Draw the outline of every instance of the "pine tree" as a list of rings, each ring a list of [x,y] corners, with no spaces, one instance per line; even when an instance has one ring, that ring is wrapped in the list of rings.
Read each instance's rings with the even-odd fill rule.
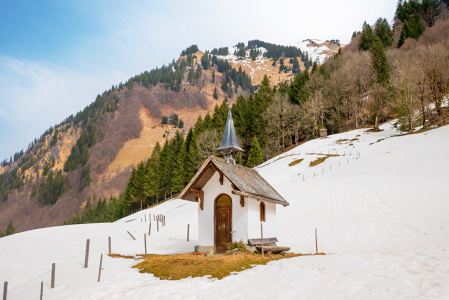
[[[378,83],[385,87],[388,85],[390,78],[390,72],[387,57],[384,48],[383,44],[379,37],[376,37],[373,44],[371,51],[372,57],[372,64],[376,78]]]
[[[170,150],[170,144],[168,140],[166,140],[160,154],[160,160],[158,168],[159,175],[158,190],[161,194],[162,199],[162,195],[166,195],[167,191],[167,185],[169,188],[170,184],[169,183],[171,178],[169,177],[171,176],[170,171],[169,164],[171,148]]]
[[[152,152],[150,159],[148,159],[146,167],[149,180],[149,190],[148,192],[150,197],[156,197],[157,199],[159,184],[158,186],[159,180],[159,170],[158,168],[160,160],[161,147],[159,143],[160,142],[157,142]]]
[[[171,189],[176,193],[181,192],[184,187],[189,179],[187,177],[186,179],[185,168],[186,146],[184,142],[176,158],[176,165],[173,174]]]
[[[147,169],[144,166],[143,162],[141,162],[136,169],[133,170],[129,183],[130,185],[129,193],[131,197],[136,201],[134,202],[140,202],[140,208],[143,209],[143,203],[149,195],[149,181]]]
[[[216,71],[212,70],[212,83],[215,83],[215,72]]]
[[[296,56],[295,56],[292,61],[292,73],[294,74],[296,74],[300,73],[300,69],[299,62]]]
[[[379,38],[382,42],[385,48],[386,47],[391,46],[393,42],[393,34],[388,22],[385,18],[380,18],[376,21],[375,26],[375,36],[379,37]]]
[[[399,48],[404,44],[406,39],[407,39],[408,35],[408,23],[406,20],[403,24],[402,31],[401,29],[400,37],[398,43],[398,48]]]
[[[221,87],[221,88],[223,91],[223,92],[227,93],[228,89],[228,85],[226,80],[222,80]]]
[[[309,92],[307,88],[307,83],[309,79],[309,76],[307,68],[302,74],[300,74],[296,75],[293,81],[290,86],[288,93],[289,95],[289,99],[291,103],[301,105],[306,101],[309,95]]]
[[[372,29],[370,25],[365,22],[367,21],[365,21],[363,26],[363,30],[359,41],[359,50],[369,50],[369,49],[373,43],[374,39],[374,37]]]
[[[262,162],[262,151],[257,139],[257,137],[256,136],[253,140],[251,148],[249,152],[248,160],[246,166],[252,168]]]
[[[216,87],[214,90],[213,97],[214,99],[218,100],[218,95]]]
[[[11,235],[15,233],[15,227],[14,227],[11,219],[10,222],[8,224],[6,231],[6,236]]]
[[[370,48],[372,59],[372,66],[376,80],[377,85],[373,92],[374,103],[376,111],[374,129],[378,131],[378,121],[380,113],[385,105],[388,98],[387,91],[389,87],[390,75],[390,70],[388,62],[384,48],[382,43],[378,36],[376,37],[372,47]]]

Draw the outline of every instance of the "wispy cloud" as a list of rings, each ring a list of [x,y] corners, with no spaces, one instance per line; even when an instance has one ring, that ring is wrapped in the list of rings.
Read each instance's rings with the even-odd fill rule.
[[[1,159],[12,154],[27,145],[30,141],[41,134],[51,126],[61,121],[66,117],[77,112],[95,99],[95,95],[101,92],[100,86],[107,87],[106,83],[113,78],[89,76],[66,70],[64,68],[33,61],[18,60],[0,56],[0,155]]]

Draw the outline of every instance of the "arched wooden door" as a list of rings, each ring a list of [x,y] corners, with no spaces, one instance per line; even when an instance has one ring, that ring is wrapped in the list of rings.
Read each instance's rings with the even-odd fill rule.
[[[220,194],[215,200],[215,210],[214,214],[215,226],[215,253],[222,253],[226,252],[227,248],[227,244],[232,241],[232,233],[231,235],[232,227],[232,201],[230,197],[226,194]]]

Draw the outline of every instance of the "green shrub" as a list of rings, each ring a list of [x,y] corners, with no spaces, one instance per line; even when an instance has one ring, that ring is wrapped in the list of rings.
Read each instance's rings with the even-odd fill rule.
[[[232,242],[227,244],[227,246],[228,250],[232,251],[235,250],[240,251],[244,253],[248,252],[243,242],[243,240],[238,241],[240,242]]]

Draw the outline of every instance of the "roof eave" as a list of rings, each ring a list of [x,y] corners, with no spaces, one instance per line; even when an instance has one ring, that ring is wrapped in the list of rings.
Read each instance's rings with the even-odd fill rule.
[[[234,190],[232,192],[233,194],[242,196],[252,198],[259,200],[263,200],[264,201],[273,203],[283,205],[284,207],[289,206],[289,203],[285,200],[274,199],[269,197],[264,196],[251,193],[242,191],[238,191]]]

